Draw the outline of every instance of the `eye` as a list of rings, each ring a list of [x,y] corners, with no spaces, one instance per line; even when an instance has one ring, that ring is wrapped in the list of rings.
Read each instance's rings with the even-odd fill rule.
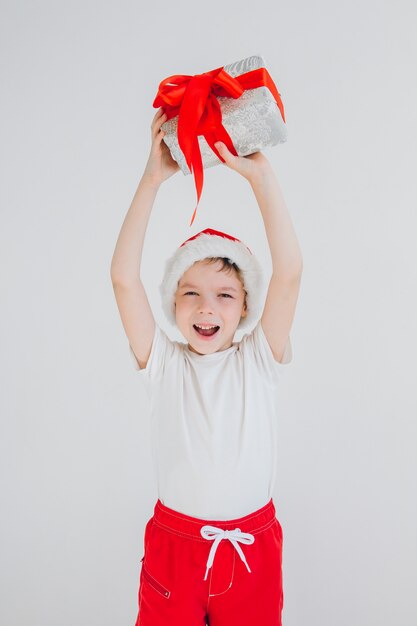
[[[184,293],[185,297],[187,295],[197,294],[197,292],[191,291]],[[229,294],[225,293],[220,294],[220,296],[226,296],[228,298],[232,298],[234,297]]]

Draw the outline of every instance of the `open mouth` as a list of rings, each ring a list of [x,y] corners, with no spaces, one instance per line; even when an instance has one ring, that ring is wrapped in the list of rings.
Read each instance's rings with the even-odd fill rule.
[[[220,327],[218,326],[207,327],[196,325],[194,324],[193,326],[197,333],[202,336],[212,336],[216,334]]]

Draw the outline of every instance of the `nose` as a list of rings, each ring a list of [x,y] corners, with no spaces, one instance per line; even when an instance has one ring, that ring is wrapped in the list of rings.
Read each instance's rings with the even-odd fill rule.
[[[200,312],[212,312],[214,308],[213,306],[212,299],[208,297],[200,296],[198,307]]]

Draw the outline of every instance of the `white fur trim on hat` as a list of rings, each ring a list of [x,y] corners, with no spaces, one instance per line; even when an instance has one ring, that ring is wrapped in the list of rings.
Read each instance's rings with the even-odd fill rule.
[[[237,329],[245,328],[257,322],[262,311],[263,273],[260,265],[256,258],[249,250],[243,242],[230,239],[222,236],[207,233],[203,232],[183,245],[166,261],[164,276],[159,288],[162,301],[162,307],[170,323],[176,325],[175,306],[175,296],[180,278],[195,262],[212,257],[226,257],[236,264],[241,271],[246,293],[247,315],[241,319]]]

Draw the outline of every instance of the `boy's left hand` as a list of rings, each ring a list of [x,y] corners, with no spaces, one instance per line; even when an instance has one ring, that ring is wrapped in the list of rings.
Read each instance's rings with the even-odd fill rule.
[[[228,149],[224,143],[219,141],[214,144],[220,154],[228,167],[239,173],[251,183],[254,182],[257,177],[261,176],[271,168],[269,161],[260,151],[244,157],[233,155]]]

